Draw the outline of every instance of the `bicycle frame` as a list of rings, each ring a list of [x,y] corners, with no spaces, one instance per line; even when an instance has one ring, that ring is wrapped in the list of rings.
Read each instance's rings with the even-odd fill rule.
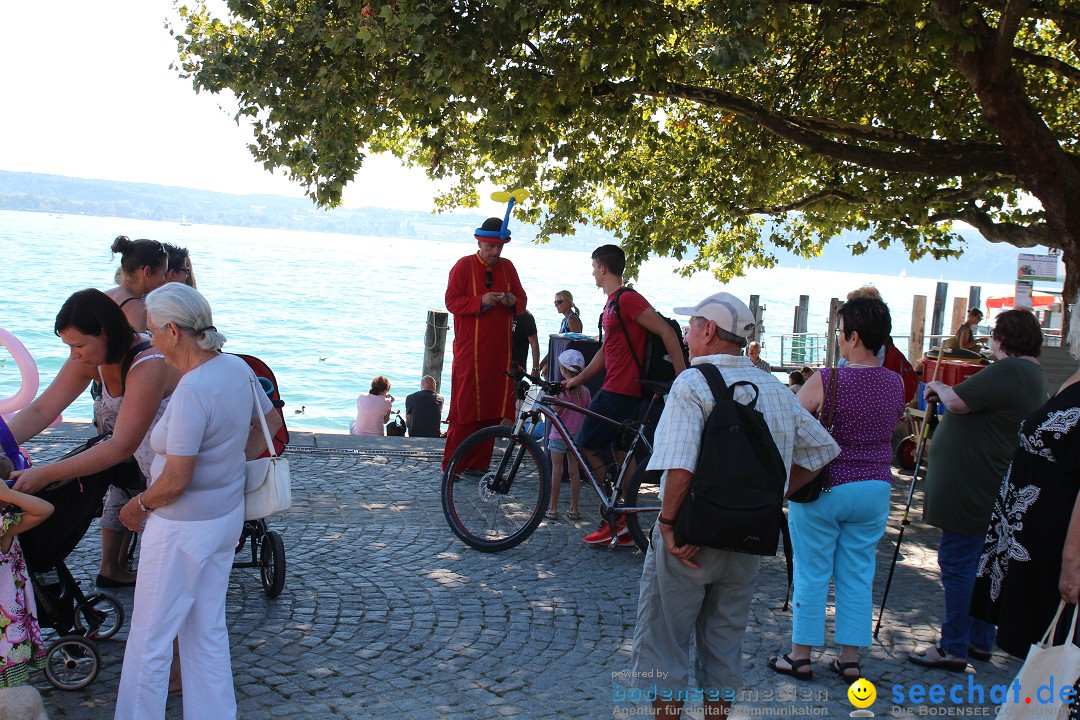
[[[552,408],[560,407],[566,408],[611,425],[621,427],[625,424],[544,393],[538,386],[539,395],[530,408],[522,410],[514,426],[514,435],[524,431],[525,422],[531,418],[534,422],[541,417],[555,429],[589,479],[602,505],[612,521],[615,515],[647,512],[660,513],[661,507],[640,507],[628,508],[619,506],[618,502],[624,482],[639,444],[643,444],[651,457],[653,448],[644,434],[640,425],[636,427],[633,439],[619,468],[618,474],[614,480],[610,498],[606,495],[604,489],[593,473],[592,469],[564,424]],[[647,408],[646,418],[652,409],[658,396],[654,393]]]

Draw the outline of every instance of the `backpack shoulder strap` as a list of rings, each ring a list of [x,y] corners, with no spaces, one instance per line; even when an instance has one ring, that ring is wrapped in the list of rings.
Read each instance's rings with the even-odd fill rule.
[[[638,357],[628,332],[627,327],[621,315],[619,303],[622,295],[626,292],[631,290],[623,285],[616,293],[612,301],[614,314],[618,320],[622,330],[632,357],[639,371],[639,375],[644,375],[645,371],[644,364]]]
[[[744,406],[755,410],[759,393],[758,386],[751,382],[744,380],[735,382],[728,386],[724,380],[719,369],[713,363],[704,363],[691,367],[702,372],[709,384],[715,400],[719,401],[722,397],[734,400],[734,389],[743,385],[753,391],[753,398]]]
[[[732,392],[724,380],[720,371],[714,364],[705,362],[688,369],[696,369],[702,373],[709,385],[714,397],[714,401],[718,402],[731,396]]]
[[[125,393],[126,387],[126,377],[137,355],[151,347],[151,343],[147,341],[143,341],[131,348],[125,356],[121,365],[121,396]]]

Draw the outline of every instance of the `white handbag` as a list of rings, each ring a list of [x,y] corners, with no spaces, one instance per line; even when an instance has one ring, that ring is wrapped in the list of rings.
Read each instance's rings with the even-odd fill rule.
[[[274,454],[273,441],[258,401],[256,380],[250,377],[255,414],[259,417],[270,456],[246,461],[245,506],[245,520],[255,520],[264,518],[289,508],[291,504],[291,480],[288,459]]]
[[[1074,611],[1071,631],[1064,645],[1051,645],[1066,603],[1062,600],[1041,642],[1032,644],[1026,659],[1013,683],[1019,683],[1020,689],[1016,694],[1011,683],[998,717],[1007,720],[1025,720],[1038,717],[1042,720],[1063,720],[1069,716],[1069,703],[1062,700],[1062,688],[1071,688],[1080,676],[1080,649],[1075,642],[1080,611]]]

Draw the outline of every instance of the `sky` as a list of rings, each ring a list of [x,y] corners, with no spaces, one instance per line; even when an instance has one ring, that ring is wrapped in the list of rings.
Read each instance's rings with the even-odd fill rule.
[[[241,194],[264,193],[302,197],[302,187],[283,176],[266,172],[246,148],[253,137],[249,127],[236,125],[229,98],[196,92],[168,66],[176,59],[175,45],[163,23],[174,14],[170,0],[56,0],[52,2],[2,2],[0,6],[0,94],[4,110],[0,115],[0,170],[46,173],[97,179],[163,184]],[[370,157],[345,194],[345,204],[431,211],[436,187],[421,171],[402,168],[396,157]]]
[[[176,47],[165,26],[166,18],[175,18],[171,0],[55,0],[51,2],[0,2],[0,104],[0,170],[46,173],[86,178],[161,184],[239,194],[263,193],[303,197],[303,189],[283,175],[266,172],[246,148],[253,136],[249,126],[234,122],[235,108],[230,97],[198,93],[169,66],[176,60]],[[432,211],[437,187],[420,170],[403,168],[392,156],[371,156],[344,193],[344,205]],[[480,212],[502,216],[503,205],[486,199],[484,191]],[[222,0],[210,0],[211,8],[223,6]],[[846,252],[835,240],[829,248]],[[1002,255],[1011,249],[988,248]]]

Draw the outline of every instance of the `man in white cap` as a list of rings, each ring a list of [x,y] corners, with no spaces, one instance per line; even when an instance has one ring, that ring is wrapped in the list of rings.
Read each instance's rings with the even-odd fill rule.
[[[707,717],[725,717],[733,697],[742,684],[741,661],[742,645],[760,557],[706,547],[676,545],[673,526],[695,471],[704,426],[715,400],[703,373],[691,369],[706,362],[716,365],[728,387],[743,380],[757,386],[757,408],[763,415],[787,469],[791,474],[815,473],[840,452],[837,445],[821,425],[777,378],[754,367],[742,351],[754,328],[754,317],[743,302],[725,291],[706,298],[694,306],[674,308],[676,314],[691,316],[685,342],[690,351],[691,368],[677,377],[666,400],[655,436],[655,449],[648,466],[650,470],[663,470],[660,489],[662,511],[653,531],[641,578],[637,621],[632,652],[633,671],[636,685],[655,691],[654,717],[678,717],[689,679],[689,642],[696,633],[697,660],[696,679],[706,703]],[[755,392],[743,384],[734,390],[735,401],[749,403]]]

